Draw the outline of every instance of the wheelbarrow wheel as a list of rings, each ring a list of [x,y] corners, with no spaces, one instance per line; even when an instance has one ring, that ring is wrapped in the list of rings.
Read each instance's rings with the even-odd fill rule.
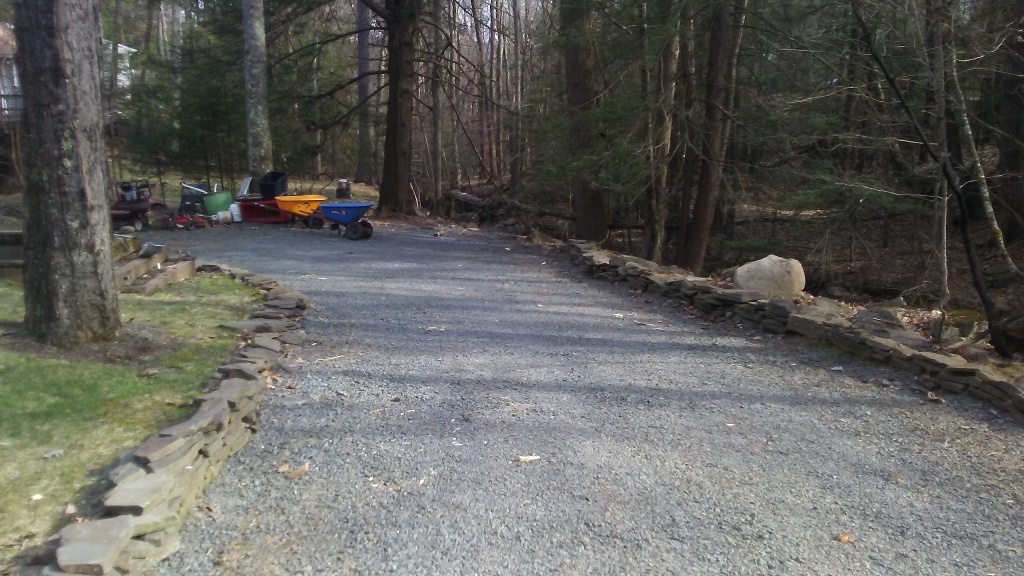
[[[137,231],[141,231],[144,227],[145,223],[142,217],[135,217],[132,221],[131,226]]]
[[[196,226],[194,217],[191,215],[189,215],[183,227],[187,230],[194,230],[195,226]]]
[[[345,227],[344,236],[350,240],[360,240],[363,236],[363,228],[357,221]]]
[[[371,223],[367,220],[363,220],[358,223],[362,229],[361,239],[368,239],[372,236],[373,232],[373,227]]]
[[[314,230],[319,230],[323,228],[325,223],[323,219],[315,217],[311,217],[309,220],[309,226]]]

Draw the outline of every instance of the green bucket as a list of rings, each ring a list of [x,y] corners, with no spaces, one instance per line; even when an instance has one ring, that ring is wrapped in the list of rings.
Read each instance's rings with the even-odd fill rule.
[[[203,202],[206,214],[215,215],[220,212],[229,210],[229,207],[233,200],[231,193],[226,191],[209,194],[203,197]]]

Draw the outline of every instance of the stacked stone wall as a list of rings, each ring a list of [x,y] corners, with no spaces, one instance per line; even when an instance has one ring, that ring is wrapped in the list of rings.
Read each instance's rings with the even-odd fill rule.
[[[990,402],[1017,420],[1024,423],[1024,384],[1014,382],[986,365],[968,362],[961,356],[933,349],[932,343],[914,332],[867,322],[857,326],[847,318],[854,310],[830,299],[816,298],[813,303],[799,304],[791,300],[770,300],[754,291],[718,287],[708,278],[695,277],[675,266],[662,266],[636,257],[620,255],[600,249],[589,243],[574,241],[569,244],[573,261],[595,278],[627,282],[632,290],[654,293],[692,305],[711,319],[721,321],[735,317],[747,324],[775,334],[791,333],[828,343],[852,355],[884,363],[914,376],[919,387],[927,391],[940,390],[956,394],[964,393]]]
[[[179,529],[207,485],[211,483],[229,457],[242,448],[259,428],[259,406],[265,397],[271,371],[291,349],[306,340],[299,321],[310,303],[307,297],[269,278],[219,265],[199,266],[201,272],[221,272],[262,290],[265,298],[251,319],[223,325],[239,332],[243,343],[216,372],[208,392],[194,399],[195,411],[189,419],[159,431],[122,456],[104,479],[110,486],[103,497],[101,512],[91,519],[67,526],[49,542],[51,564],[21,569],[24,574],[140,574],[150,572],[159,562],[179,549]]]

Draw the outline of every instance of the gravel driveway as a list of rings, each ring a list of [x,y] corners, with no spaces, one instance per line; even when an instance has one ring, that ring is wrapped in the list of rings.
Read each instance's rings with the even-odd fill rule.
[[[315,308],[305,321],[310,340],[263,407],[263,430],[224,467],[182,532],[182,549],[160,567],[160,574],[409,574],[651,574],[1024,575],[1022,429],[971,398],[951,398],[948,404],[924,402],[906,375],[848,359],[793,337],[776,337],[732,325],[703,323],[665,301],[582,276],[565,257],[477,232],[439,236],[412,226],[379,224],[371,241],[353,242],[322,232],[243,226],[186,232],[151,232],[149,238],[193,251],[202,261],[219,261],[275,277],[313,297]],[[310,471],[295,481],[276,471],[282,463],[296,468],[307,461]]]

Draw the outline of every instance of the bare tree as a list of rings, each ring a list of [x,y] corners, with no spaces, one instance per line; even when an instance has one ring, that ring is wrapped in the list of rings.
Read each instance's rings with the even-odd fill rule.
[[[264,0],[243,0],[242,4],[245,62],[244,72],[247,120],[246,124],[248,169],[255,173],[267,172],[272,169],[273,161],[267,94],[267,63],[264,18]]]

